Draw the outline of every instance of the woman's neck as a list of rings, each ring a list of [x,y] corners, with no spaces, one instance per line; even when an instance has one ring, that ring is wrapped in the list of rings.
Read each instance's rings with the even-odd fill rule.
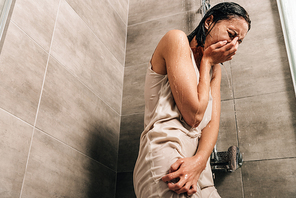
[[[191,41],[189,44],[194,56],[195,61],[198,68],[199,70],[201,60],[203,55],[203,50],[204,48],[200,46],[199,47],[196,39],[196,35]]]
[[[200,64],[203,54],[203,47],[199,46],[194,46],[196,47],[191,47],[191,49],[193,53],[196,64],[198,69],[200,68]]]

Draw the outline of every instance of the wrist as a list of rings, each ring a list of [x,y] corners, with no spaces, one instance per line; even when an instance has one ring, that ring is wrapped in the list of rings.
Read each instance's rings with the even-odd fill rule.
[[[207,65],[207,68],[210,68],[215,65],[212,60],[211,57],[204,55],[201,60],[201,64],[203,64]]]
[[[202,152],[198,152],[192,157],[194,157],[197,162],[198,160],[198,163],[203,164],[201,165],[205,166],[208,160],[209,156],[207,156],[207,154]]]

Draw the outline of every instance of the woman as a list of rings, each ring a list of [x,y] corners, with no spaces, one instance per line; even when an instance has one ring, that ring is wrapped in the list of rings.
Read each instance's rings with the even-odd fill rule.
[[[141,136],[139,153],[134,172],[134,189],[138,198],[159,197],[163,198],[172,197],[220,197],[214,187],[209,160],[210,155],[217,140],[220,116],[220,93],[221,69],[219,64],[232,59],[238,47],[243,40],[250,28],[250,19],[245,9],[235,3],[220,3],[209,10],[201,21],[199,25],[188,37],[181,30],[170,30],[159,42],[151,59],[147,72],[145,86],[145,128]]]

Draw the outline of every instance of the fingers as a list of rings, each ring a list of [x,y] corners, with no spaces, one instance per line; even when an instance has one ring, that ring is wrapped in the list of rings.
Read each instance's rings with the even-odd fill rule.
[[[187,192],[188,195],[191,195],[197,192],[197,185],[195,184],[193,184],[189,190]]]
[[[180,174],[177,172],[174,172],[170,173],[162,177],[162,180],[165,182],[170,182],[175,179],[179,178]]]
[[[232,41],[225,45],[225,50],[228,51],[232,50],[234,47],[236,51],[238,46],[238,41],[237,43],[238,39],[238,37],[235,37]]]
[[[181,179],[176,183],[168,183],[168,186],[170,190],[174,191],[179,194],[185,192],[187,192],[186,188],[187,190],[187,187],[189,191],[190,186],[189,184],[189,187],[187,186],[186,181],[185,179]]]
[[[175,191],[177,194],[186,193],[189,195],[191,195],[197,192],[197,184],[196,186],[197,181],[194,181],[193,185],[191,182],[187,182],[187,181],[182,182],[182,181],[181,179],[178,183],[174,184],[168,184],[169,189]],[[184,178],[183,180],[185,180]]]
[[[225,55],[226,59],[225,61],[231,60],[236,53],[236,52],[238,48],[238,37],[235,37],[232,41],[225,46]]]
[[[225,41],[220,41],[210,46],[212,49],[217,49],[222,47],[226,45],[227,44],[227,40],[223,40]]]
[[[184,161],[183,159],[178,159],[175,163],[171,165],[171,167],[169,171],[170,173],[173,172],[177,171]]]
[[[174,191],[178,194],[185,193],[188,193],[189,189],[190,191],[191,185],[188,183],[185,184],[187,185],[183,185],[180,189]]]
[[[172,164],[168,174],[162,177],[162,180],[165,182],[169,182],[180,177],[180,173],[177,171],[182,164],[183,164],[184,160],[183,159],[179,159],[173,164]]]

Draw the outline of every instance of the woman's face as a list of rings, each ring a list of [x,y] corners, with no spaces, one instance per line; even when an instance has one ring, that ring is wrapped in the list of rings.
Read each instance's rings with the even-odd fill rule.
[[[233,17],[229,19],[219,21],[215,24],[212,23],[212,16],[206,20],[205,24],[205,28],[206,28],[211,31],[210,32],[207,36],[205,41],[204,48],[206,48],[212,44],[216,43],[219,41],[227,40],[228,43],[232,41],[235,37],[238,37],[238,45],[242,42],[248,31],[248,24],[243,17]]]

